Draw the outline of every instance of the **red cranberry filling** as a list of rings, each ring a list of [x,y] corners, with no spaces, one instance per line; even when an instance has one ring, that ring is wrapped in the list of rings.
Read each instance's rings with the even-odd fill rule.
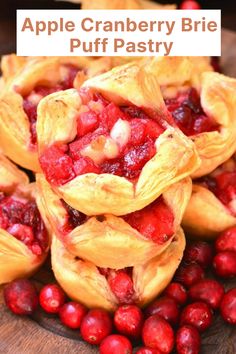
[[[160,124],[155,120],[149,117],[142,109],[135,106],[121,107],[107,101],[100,94],[95,94],[91,97],[81,90],[81,96],[83,105],[77,119],[77,135],[74,141],[67,146],[58,146],[54,145],[48,148],[40,157],[40,163],[49,182],[56,185],[61,185],[71,180],[79,175],[89,173],[108,173],[125,177],[131,180],[137,179],[143,167],[156,153],[155,141],[164,130]]]
[[[24,97],[23,106],[24,110],[28,117],[30,124],[31,140],[31,144],[36,145],[37,141],[36,129],[37,113],[37,107],[41,99],[46,96],[52,93],[68,89],[73,87],[73,82],[76,75],[78,71],[78,68],[71,65],[63,65],[67,70],[67,74],[65,78],[55,86],[51,87],[40,85],[35,87],[31,92],[31,93]]]
[[[79,211],[75,209],[74,209],[70,206],[63,200],[61,200],[62,203],[67,212],[68,217],[67,222],[67,224],[64,231],[66,232],[70,232],[71,231],[75,228],[81,225],[86,222],[88,217],[86,215]]]
[[[170,209],[165,203],[162,197],[160,197],[155,201],[140,211],[136,211],[123,217],[131,226],[139,231],[142,235],[156,243],[162,244],[168,241],[171,236],[173,236],[174,230],[173,231],[174,215]]]
[[[13,196],[8,196],[2,193],[0,195],[0,228],[6,230],[16,238],[25,244],[33,253],[37,255],[41,255],[46,249],[48,245],[48,235],[44,224],[42,220],[36,204],[34,201],[27,201],[19,199]]]
[[[193,87],[184,93],[179,94],[176,98],[170,99],[166,99],[165,102],[168,109],[172,115],[178,127],[182,130],[185,135],[190,136],[202,133],[207,132],[213,131],[218,129],[218,125],[212,118],[207,116],[204,112],[201,106],[200,98],[197,92]]]

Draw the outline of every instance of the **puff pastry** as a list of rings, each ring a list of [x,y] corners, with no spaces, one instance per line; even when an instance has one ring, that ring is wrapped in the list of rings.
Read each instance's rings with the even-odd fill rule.
[[[0,145],[6,155],[18,164],[30,170],[39,171],[40,167],[38,162],[36,130],[35,126],[37,118],[37,106],[41,98],[53,92],[73,87],[74,80],[77,88],[84,81],[86,77],[105,71],[110,62],[105,58],[99,59],[92,65],[93,60],[85,58],[71,57],[50,58],[38,57],[34,58],[30,57],[17,57],[14,55],[4,56],[2,61],[3,79],[4,83],[0,98]]]
[[[123,217],[119,217],[108,214],[96,217],[88,217],[84,214],[70,207],[55,194],[43,175],[37,175],[37,183],[41,201],[48,219],[50,221],[55,234],[72,254],[90,262],[95,263],[99,267],[119,269],[143,264],[162,252],[170,243],[180,225],[184,211],[190,198],[192,189],[190,177],[170,187],[157,201],[140,211],[129,214]]]
[[[99,268],[91,262],[82,260],[68,252],[61,241],[57,237],[53,237],[51,252],[53,272],[58,282],[71,299],[85,304],[88,308],[103,308],[110,311],[114,311],[120,303],[135,303],[143,307],[161,293],[171,280],[182,258],[185,245],[185,238],[182,229],[179,229],[171,243],[164,252],[142,265],[136,266],[128,269],[118,270]],[[127,284],[129,284],[125,292],[125,298],[123,290],[119,294],[119,280],[124,276]]]
[[[193,185],[193,193],[183,218],[183,226],[189,234],[199,237],[206,238],[215,238],[219,232],[221,232],[230,227],[236,225],[236,154],[233,157],[223,164],[210,174],[195,181]]]
[[[38,269],[45,259],[48,253],[49,245],[48,232],[41,217],[35,201],[36,193],[36,187],[34,183],[29,184],[27,176],[2,155],[0,155],[0,284],[8,282],[20,277],[29,276]]]
[[[169,57],[167,58],[158,58],[146,63],[148,70],[157,76],[167,106],[177,124],[184,133],[192,139],[196,147],[202,162],[200,166],[192,175],[193,179],[209,173],[226,160],[233,154],[236,148],[236,123],[235,119],[236,109],[236,79],[230,78],[215,72],[208,71],[212,69],[208,62],[208,58]]]
[[[41,101],[38,107],[37,131],[40,161],[43,172],[56,193],[72,207],[88,215],[106,214],[123,215],[143,208],[155,200],[165,190],[171,185],[191,174],[199,165],[199,159],[193,144],[180,130],[171,126],[169,113],[166,109],[155,77],[151,74],[147,74],[145,69],[134,63],[130,63],[121,67],[116,68],[107,73],[86,81],[80,91],[70,90],[48,96]]]

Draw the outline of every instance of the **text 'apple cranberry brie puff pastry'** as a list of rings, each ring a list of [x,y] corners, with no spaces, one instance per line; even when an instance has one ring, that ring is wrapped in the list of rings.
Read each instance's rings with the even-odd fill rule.
[[[41,175],[37,175],[37,183],[42,205],[56,235],[70,252],[74,255],[96,264],[98,267],[120,269],[143,264],[162,252],[170,243],[178,229],[182,220],[183,214],[191,196],[192,186],[190,178],[187,178],[171,186],[155,201],[141,210],[119,217],[108,214],[90,217],[72,208],[61,199],[53,191],[46,179]]]
[[[38,269],[46,257],[49,247],[49,237],[48,232],[42,219],[35,200],[36,192],[36,187],[35,183],[29,184],[27,176],[8,160],[0,154],[0,284],[11,281],[16,278],[28,276]]]
[[[179,129],[173,127],[168,121],[171,117],[165,106],[155,77],[151,74],[146,74],[145,69],[136,64],[132,63],[114,69],[107,73],[96,77],[85,82],[79,91],[72,89],[45,97],[38,106],[38,113],[37,130],[39,150],[39,158],[43,172],[56,193],[69,205],[87,215],[109,214],[122,215],[141,209],[155,200],[171,185],[181,180],[192,173],[199,165],[199,158],[195,150],[194,145]]]
[[[8,157],[19,165],[31,170],[36,171],[40,170],[38,159],[37,146],[36,124],[37,116],[37,105],[41,99],[51,93],[67,89],[73,87],[74,81],[78,86],[85,78],[86,73],[89,76],[97,71],[91,65],[91,59],[74,57],[70,58],[65,57],[59,58],[45,58],[41,57],[37,58],[26,58],[10,56],[6,56],[3,60],[3,78],[8,72],[11,78],[5,81],[3,89],[0,98],[0,146],[4,152]],[[99,64],[98,70],[102,69]],[[86,71],[85,76],[83,70]]]
[[[190,234],[204,238],[209,238],[216,237],[219,232],[221,232],[230,227],[236,225],[236,155],[235,155],[220,166],[210,174],[194,181],[192,197],[186,210],[183,221],[184,227]]]
[[[196,147],[202,162],[200,166],[192,175],[193,178],[199,177],[211,172],[218,166],[229,158],[233,154],[236,149],[236,79],[230,78],[215,72],[210,72],[211,68],[206,58],[169,57],[167,58],[159,58],[146,63],[148,70],[157,76],[165,101],[167,107],[178,126],[186,136],[191,137]]]

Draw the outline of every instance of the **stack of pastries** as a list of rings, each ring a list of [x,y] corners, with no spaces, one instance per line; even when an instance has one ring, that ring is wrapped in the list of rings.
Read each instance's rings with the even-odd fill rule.
[[[0,284],[18,277],[31,275],[42,264],[51,248],[52,269],[58,282],[69,296],[91,308],[101,307],[113,312],[119,304],[135,303],[143,307],[156,297],[170,282],[181,260],[185,246],[185,237],[181,224],[191,237],[213,237],[227,227],[236,224],[236,80],[213,71],[208,58],[170,57],[140,59],[121,66],[116,66],[119,61],[108,58],[22,58],[12,55],[3,57],[0,104],[0,226]],[[27,175],[9,160],[35,173],[36,182],[29,183]]]

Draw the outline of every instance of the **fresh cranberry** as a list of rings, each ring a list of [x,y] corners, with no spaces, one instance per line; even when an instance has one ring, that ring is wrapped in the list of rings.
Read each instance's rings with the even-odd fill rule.
[[[65,302],[65,295],[62,289],[56,284],[50,284],[46,285],[41,289],[39,297],[39,301],[41,306],[44,310],[45,311],[49,313],[58,313],[60,309],[63,305]]]
[[[215,242],[215,246],[216,252],[229,251],[235,251],[236,253],[236,226],[233,227],[228,229],[221,233],[218,237]]]
[[[73,302],[69,302],[67,303],[66,303],[60,308],[59,313],[60,319],[63,324],[68,327],[73,329],[77,329],[80,328],[81,323],[83,319],[87,312],[87,310],[84,306],[79,303]]]
[[[206,303],[202,302],[194,302],[194,303],[187,305],[183,310],[182,315],[181,313],[180,324],[183,325],[191,325],[198,329],[201,332],[205,331],[211,324],[212,322],[212,313],[210,308]]]
[[[103,340],[99,348],[99,353],[102,354],[108,354],[112,353],[119,354],[132,354],[132,345],[130,341],[125,337],[121,335],[113,334],[114,335],[110,335]]]
[[[112,321],[109,314],[105,310],[101,309],[93,309],[88,312],[83,319],[81,325],[80,329],[82,338],[87,342],[91,344],[96,344],[96,345],[100,344],[103,339],[108,336],[109,336],[112,330]]]
[[[146,316],[148,317],[152,315],[156,315],[156,314],[162,317],[168,322],[172,325],[176,325],[178,323],[179,315],[179,310],[176,302],[174,299],[167,297],[161,297],[149,305],[145,311]]]
[[[36,309],[38,305],[38,298],[36,289],[34,285],[29,280],[25,279],[19,279],[7,284],[4,288],[4,299],[7,306],[14,314],[21,315],[29,315],[33,314]]]
[[[219,306],[221,301],[224,294],[224,288],[218,281],[211,279],[205,279],[201,280],[192,286],[189,290],[189,298],[193,301],[204,301],[214,309],[217,309]]]
[[[229,290],[224,296],[221,303],[220,308],[221,315],[225,321],[231,324],[235,325],[236,323],[236,288],[232,288],[234,289]]]
[[[175,276],[176,281],[177,281],[183,284],[184,286],[189,287],[196,283],[200,280],[204,278],[204,272],[201,266],[196,263],[193,263],[188,265],[182,264],[178,269]]]
[[[179,305],[183,305],[186,303],[187,299],[187,294],[186,290],[182,284],[176,282],[171,282],[165,290],[163,294],[174,299]]]
[[[216,188],[214,192],[216,196],[225,206],[229,208],[229,209],[233,215],[235,214],[235,210],[234,209],[230,207],[231,203],[231,201],[235,198],[236,190],[236,172],[225,171],[216,175],[215,179],[216,183]]]
[[[180,5],[180,9],[183,10],[197,10],[201,9],[201,7],[199,3],[197,1],[193,0],[187,0],[183,1]]]
[[[156,349],[154,349],[146,347],[142,347],[135,353],[138,354],[162,354],[162,352]]]
[[[109,274],[108,279],[108,283],[112,291],[117,298],[121,304],[129,304],[133,302],[134,292],[133,283],[132,279],[128,273],[122,270],[115,271],[111,270]]]
[[[221,277],[223,277],[227,278],[236,276],[236,252],[232,251],[222,251],[224,252],[220,252],[214,257],[213,262],[213,266],[217,275]]]
[[[140,336],[142,327],[143,320],[143,316],[142,312],[139,307],[138,307],[134,305],[124,305],[119,307],[116,311],[114,315],[114,322],[115,326],[118,331],[119,332],[124,335],[136,338]]]
[[[204,268],[206,268],[211,264],[213,257],[213,252],[212,248],[208,243],[204,242],[195,242],[187,245],[187,246],[184,253],[183,261],[187,263],[191,263],[195,262],[197,263]]]
[[[176,349],[178,354],[199,354],[200,350],[201,339],[199,333],[196,328],[189,325],[185,325],[181,327],[177,330],[176,337]]]
[[[158,315],[153,315],[148,318],[144,323],[143,329],[142,332],[142,338],[145,345],[146,346],[154,349],[158,349],[162,353],[170,353],[172,350],[174,346],[174,332],[172,328],[167,321]]]
[[[92,111],[90,111],[81,113],[80,114],[77,121],[77,134],[79,137],[83,136],[88,133],[98,128],[99,122],[98,118],[96,113]]]

